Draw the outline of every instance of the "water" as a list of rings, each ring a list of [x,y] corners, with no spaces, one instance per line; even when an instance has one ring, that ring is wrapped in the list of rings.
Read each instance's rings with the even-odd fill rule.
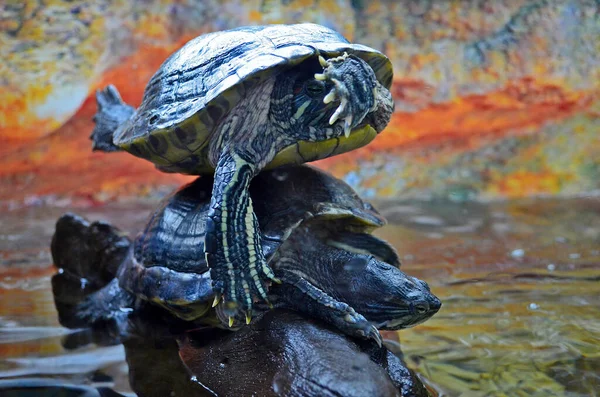
[[[408,364],[419,372],[430,387],[443,396],[597,396],[600,385],[600,200],[590,198],[562,200],[527,200],[493,204],[424,202],[382,203],[378,206],[391,223],[376,233],[393,243],[402,255],[404,271],[427,281],[435,294],[443,300],[444,306],[432,320],[399,334]],[[56,219],[66,209],[39,207],[4,212],[0,221],[0,379],[49,378],[79,384],[104,385],[124,394],[131,393],[123,346],[64,348],[77,334],[59,326],[49,285],[53,271],[48,247]],[[98,208],[76,210],[90,219],[105,219],[132,233],[141,228],[153,204],[121,203]]]

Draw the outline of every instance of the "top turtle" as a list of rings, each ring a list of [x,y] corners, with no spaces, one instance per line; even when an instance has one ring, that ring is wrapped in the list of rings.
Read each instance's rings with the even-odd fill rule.
[[[239,309],[245,310],[251,295],[266,299],[265,282],[269,279],[278,281],[264,259],[257,222],[248,191],[250,180],[263,169],[288,164],[299,164],[346,152],[367,144],[388,124],[394,105],[389,89],[392,81],[392,67],[388,58],[372,48],[350,43],[336,31],[314,24],[296,24],[246,27],[203,35],[192,40],[167,59],[151,79],[145,90],[142,103],[137,110],[122,101],[115,87],[110,86],[97,93],[98,111],[94,118],[96,126],[91,136],[94,150],[113,151],[122,149],[153,162],[161,171],[191,174],[214,174],[214,184],[206,228],[205,251],[215,290],[224,295],[224,310],[234,316]]]

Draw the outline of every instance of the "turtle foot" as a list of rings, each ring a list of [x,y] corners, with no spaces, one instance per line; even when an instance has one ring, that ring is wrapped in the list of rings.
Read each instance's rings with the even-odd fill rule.
[[[255,246],[246,249],[253,254],[249,256],[236,256],[235,253],[244,251],[229,248],[227,252],[216,246],[214,251],[206,253],[207,262],[211,270],[211,276],[215,298],[213,302],[213,307],[219,306],[222,322],[230,328],[232,327],[235,319],[245,319],[246,324],[251,321],[252,311],[255,301],[264,301],[269,305],[267,297],[268,286],[269,282],[280,282],[266,263],[259,248]],[[210,241],[207,234],[207,241]]]
[[[316,80],[330,80],[335,85],[323,100],[325,104],[335,101],[340,101],[339,105],[328,121],[331,126],[339,120],[343,120],[344,135],[348,137],[352,129],[356,127],[375,106],[375,96],[374,91],[377,81],[373,71],[367,63],[354,56],[344,53],[344,55],[326,60],[321,56],[319,60],[324,69],[323,73],[314,74]]]
[[[284,278],[284,282],[291,284],[296,288],[287,288],[279,290],[279,294],[283,295],[289,305],[300,311],[321,319],[334,326],[347,335],[364,339],[371,339],[381,346],[382,342],[381,336],[377,328],[363,316],[346,303],[338,301],[303,278],[290,274],[285,274]]]
[[[269,281],[278,282],[266,264],[261,266],[252,262],[248,269],[241,268],[234,266],[226,266],[223,272],[220,270],[219,261],[211,267],[211,277],[213,280],[213,288],[217,294],[213,303],[213,307],[218,306],[218,310],[222,313],[221,317],[221,321],[231,329],[234,323],[238,324],[237,319],[243,319],[246,324],[250,323],[252,316],[252,310],[256,300],[263,301],[271,306],[267,298],[268,284]],[[262,270],[255,270],[258,268]]]

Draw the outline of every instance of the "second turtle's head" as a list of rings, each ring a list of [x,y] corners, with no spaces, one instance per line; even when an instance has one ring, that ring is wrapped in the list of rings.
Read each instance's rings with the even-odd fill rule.
[[[353,131],[368,124],[378,133],[382,131],[390,120],[394,105],[390,92],[379,83],[372,68],[367,62],[356,56],[344,54],[344,55],[327,59],[320,57],[306,61],[294,69],[279,75],[275,84],[271,101],[271,118],[296,139],[313,142],[342,137],[348,138]]]
[[[336,291],[340,299],[352,306],[357,312],[362,314],[378,328],[385,330],[398,330],[414,326],[427,320],[437,313],[441,306],[441,302],[436,296],[432,294],[427,283],[421,280],[406,274],[397,268],[367,255],[357,255],[344,265],[344,270],[337,273],[337,286]]]

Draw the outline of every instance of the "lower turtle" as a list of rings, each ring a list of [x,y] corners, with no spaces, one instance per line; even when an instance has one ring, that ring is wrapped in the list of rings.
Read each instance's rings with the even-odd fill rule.
[[[383,225],[385,221],[372,205],[364,201],[344,182],[311,166],[291,166],[262,173],[256,177],[250,188],[260,226],[263,251],[282,284],[273,286],[268,296],[272,306],[288,307],[323,320],[349,335],[381,341],[378,329],[401,329],[421,323],[437,312],[441,304],[424,281],[407,275],[400,270],[397,253],[388,243],[370,234],[372,230]],[[69,261],[61,259],[75,255],[81,258],[91,255],[73,252],[79,245],[97,248],[100,264],[94,272],[114,273],[115,281],[106,297],[88,300],[90,317],[101,317],[108,299],[125,291],[140,300],[160,306],[181,319],[214,326],[240,327],[244,319],[241,314],[234,318],[215,307],[219,297],[212,285],[210,272],[203,255],[206,220],[210,205],[211,178],[201,177],[167,197],[150,218],[145,228],[125,252],[126,239],[109,225],[92,224],[74,215],[66,215],[59,219],[52,243],[52,253],[57,267]],[[92,241],[75,245],[76,238],[84,239],[87,234]],[[254,308],[260,312],[267,310],[268,305],[260,304]],[[251,313],[246,311],[245,322],[251,322]],[[86,278],[85,272],[78,268],[77,273]],[[121,250],[111,249],[117,241]]]

